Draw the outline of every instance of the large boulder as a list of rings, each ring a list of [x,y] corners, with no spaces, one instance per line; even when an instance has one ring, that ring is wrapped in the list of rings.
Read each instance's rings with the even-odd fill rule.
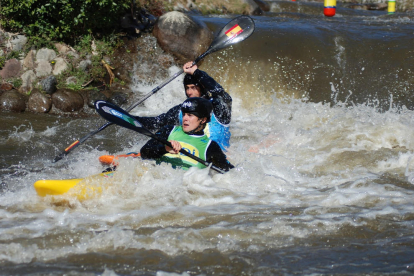
[[[26,96],[18,92],[18,91],[14,89],[12,90],[6,91],[0,95],[0,109],[4,111],[20,112],[24,112],[26,108],[26,104],[27,98]]]
[[[262,15],[263,13],[263,11],[261,7],[262,5],[264,8],[264,4],[260,1],[254,0],[242,0],[241,2],[246,5],[247,10],[249,15]],[[269,9],[270,11],[270,8]]]
[[[52,94],[52,102],[54,106],[55,107],[60,110],[64,112],[71,112],[78,111],[83,108],[84,104],[84,100],[83,98],[78,92],[67,89],[62,89]]]
[[[33,90],[31,94],[28,101],[28,110],[37,113],[44,113],[49,112],[52,106],[52,103],[51,96],[42,93],[36,89]]]
[[[0,72],[0,76],[4,79],[13,78],[18,77],[21,71],[22,67],[20,61],[19,61],[16,59],[10,59],[9,61],[8,59],[3,68]]]
[[[153,35],[157,38],[157,42],[163,50],[173,55],[179,63],[184,64],[185,62],[193,60],[207,50],[213,39],[213,33],[208,28],[206,24],[200,21],[195,19],[188,15],[177,11],[173,11],[165,14],[160,17],[154,26]]]

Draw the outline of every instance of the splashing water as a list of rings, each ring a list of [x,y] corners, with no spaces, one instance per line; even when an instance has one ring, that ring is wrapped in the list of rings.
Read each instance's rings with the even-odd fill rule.
[[[337,85],[336,75],[326,74],[325,86],[319,87],[305,84],[319,74],[322,67],[308,66],[306,59],[277,57],[279,63],[270,62],[273,71],[285,74],[300,66],[315,71],[310,74],[292,73],[303,77],[278,86],[272,84],[274,75],[262,75],[259,68],[267,62],[249,62],[249,55],[236,47],[206,60],[202,67],[225,87],[233,97],[232,139],[227,158],[237,167],[224,175],[194,168],[187,171],[175,170],[166,164],[156,165],[154,161],[122,158],[112,181],[101,184],[102,192],[88,200],[80,201],[74,196],[66,195],[42,198],[36,195],[32,184],[39,179],[59,179],[85,177],[102,172],[104,168],[97,160],[101,154],[137,151],[149,138],[115,126],[94,138],[80,150],[58,163],[50,163],[55,153],[48,148],[36,151],[39,145],[53,145],[58,149],[75,137],[85,135],[97,122],[92,119],[68,120],[64,118],[49,120],[47,129],[34,120],[29,129],[27,122],[18,123],[16,128],[1,129],[4,139],[17,139],[16,132],[29,138],[13,149],[27,155],[3,153],[3,160],[12,160],[2,169],[0,200],[0,262],[4,274],[20,274],[24,272],[81,275],[87,273],[111,275],[196,275],[345,274],[393,274],[413,272],[413,184],[414,112],[405,106],[388,105],[385,111],[376,97],[360,102],[354,99],[359,89]],[[133,114],[143,116],[159,114],[184,100],[182,78],[178,78],[135,110]],[[327,93],[334,102],[312,101],[306,95]],[[301,83],[310,90],[292,94],[283,89]],[[147,94],[154,86],[150,84],[136,82],[134,89]],[[284,37],[287,42],[297,42],[294,28],[299,22],[294,20],[291,24],[293,37]],[[232,66],[241,61],[232,56],[239,55],[243,65],[231,71],[224,61]],[[371,67],[365,66],[356,72],[365,74]],[[259,28],[259,38],[269,33]],[[329,66],[338,65],[334,55]],[[223,67],[213,71],[215,61]],[[243,81],[236,84],[234,77],[238,75]],[[307,47],[320,41],[310,39]],[[345,44],[345,53],[354,49]],[[170,76],[179,68],[171,67]],[[250,68],[258,69],[250,75]]]

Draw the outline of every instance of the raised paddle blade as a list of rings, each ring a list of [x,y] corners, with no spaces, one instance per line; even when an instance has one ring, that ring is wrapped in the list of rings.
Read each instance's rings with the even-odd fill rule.
[[[206,51],[194,60],[193,65],[196,64],[206,56],[211,53],[215,52],[242,41],[246,39],[254,32],[255,26],[253,19],[246,15],[242,15],[237,17],[224,26],[214,39],[212,43]],[[55,157],[56,158],[52,162],[56,162],[60,160],[70,152],[83,143],[92,136],[96,134],[104,129],[112,123],[106,123],[96,130],[91,132],[84,137],[76,141],[66,148],[62,153]],[[126,111],[130,111],[137,106],[143,102],[151,96],[156,93],[166,85],[183,73],[183,70],[181,70],[158,86],[156,87],[150,92],[137,102],[131,105]]]
[[[149,136],[153,136],[153,134],[143,127],[139,121],[134,117],[121,108],[113,104],[109,103],[105,101],[95,101],[95,107],[97,111],[102,117],[111,122],[124,127],[141,133]]]
[[[206,55],[217,51],[225,48],[242,41],[246,39],[253,33],[255,28],[255,24],[252,18],[246,15],[242,15],[235,18],[225,25],[216,36],[207,51],[196,59],[195,63],[202,59]]]

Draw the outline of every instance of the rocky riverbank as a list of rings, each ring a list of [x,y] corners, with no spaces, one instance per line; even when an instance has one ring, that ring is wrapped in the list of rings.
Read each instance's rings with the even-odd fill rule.
[[[0,31],[0,55],[3,59],[1,66],[0,107],[2,111],[61,114],[81,116],[93,113],[93,103],[99,99],[107,100],[119,105],[129,104],[133,92],[130,88],[133,78],[146,81],[155,74],[167,77],[167,70],[173,63],[179,65],[198,56],[205,51],[212,40],[212,33],[203,22],[197,22],[187,14],[209,12],[223,13],[236,12],[251,14],[261,14],[269,8],[268,4],[260,0],[230,0],[224,5],[216,1],[188,1],[173,1],[169,7],[164,6],[154,7],[152,14],[145,10],[139,10],[133,15],[127,14],[121,19],[122,33],[117,37],[121,39],[111,54],[100,50],[103,46],[91,36],[87,42],[89,51],[78,50],[70,45],[55,43],[49,47],[37,49],[33,47],[27,51],[29,38],[21,34],[16,34]],[[134,68],[134,64],[148,64],[146,73]],[[190,40],[186,34],[199,34]],[[169,22],[164,25],[162,18],[169,18]],[[163,13],[168,9],[175,10],[174,12]],[[157,12],[164,14],[157,18]]]
[[[120,66],[116,68],[112,65],[117,59],[117,55],[98,57],[101,63],[96,64],[94,51],[86,55],[82,54],[68,45],[60,43],[54,43],[54,49],[44,48],[31,50],[23,56],[7,60],[0,72],[2,83],[0,89],[0,107],[4,111],[22,112],[26,111],[59,114],[71,113],[78,114],[88,114],[95,100],[100,99],[111,100],[118,104],[122,104],[128,100],[128,83],[120,77],[116,78],[114,73],[115,69],[122,71],[127,70]],[[24,36],[18,35],[10,40],[9,45],[14,50],[23,48],[26,40]],[[107,71],[100,74],[91,74],[91,70],[96,70],[95,66]],[[118,51],[122,48],[131,47],[129,41],[125,41],[123,47],[119,47]],[[90,79],[85,79],[84,76],[95,76]]]

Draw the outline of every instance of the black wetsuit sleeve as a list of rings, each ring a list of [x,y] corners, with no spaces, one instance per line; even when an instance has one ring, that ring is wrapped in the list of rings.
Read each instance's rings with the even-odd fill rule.
[[[166,112],[155,117],[143,117],[135,116],[135,117],[143,126],[151,131],[156,131],[160,129],[165,126],[169,125],[173,126],[179,124],[179,113],[181,106],[182,105],[177,105]]]
[[[160,158],[167,153],[168,153],[165,148],[165,144],[160,143],[160,142],[155,139],[152,138],[142,147],[140,151],[141,157],[143,159],[155,159]],[[164,140],[167,140],[170,133],[174,126],[166,126],[159,130],[155,135],[160,138]]]
[[[229,124],[231,120],[232,99],[230,95],[224,90],[224,88],[205,72],[198,69],[196,69],[193,75],[200,83],[204,88],[209,98],[212,99],[213,111],[218,121],[223,124]]]
[[[215,141],[211,141],[211,142],[207,150],[207,160],[205,161],[212,163],[217,167],[225,171],[228,171],[234,167],[227,159],[226,155],[225,155],[220,147]]]

